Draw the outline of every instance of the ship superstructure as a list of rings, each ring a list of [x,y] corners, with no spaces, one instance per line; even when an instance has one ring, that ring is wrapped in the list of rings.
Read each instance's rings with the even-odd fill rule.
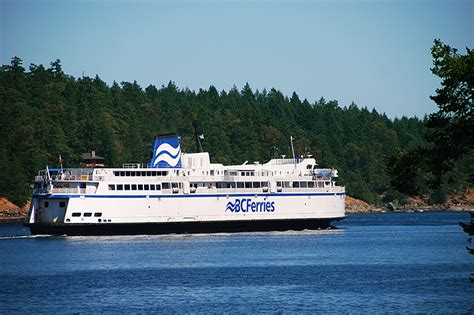
[[[70,168],[41,170],[35,179],[33,196],[27,225],[33,234],[91,235],[193,233],[257,231],[328,228],[331,222],[345,218],[345,187],[336,186],[337,170],[319,168],[314,158],[273,159],[263,165],[258,162],[227,166],[210,162],[208,152],[182,153],[178,137],[173,135],[157,138],[153,148],[153,156],[147,167],[137,164],[125,165],[121,168]]]

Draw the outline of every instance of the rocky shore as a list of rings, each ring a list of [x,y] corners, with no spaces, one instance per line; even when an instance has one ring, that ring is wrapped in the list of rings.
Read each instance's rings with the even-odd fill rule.
[[[421,196],[408,198],[407,203],[402,205],[395,203],[389,203],[382,206],[378,205],[373,205],[358,199],[353,198],[349,196],[346,196],[346,213],[359,213],[382,212],[388,212],[392,211],[397,212],[432,211],[444,211],[448,210],[453,211],[474,211],[474,189],[468,189],[464,194],[451,196],[444,204],[430,204],[428,196]]]
[[[6,198],[0,196],[0,223],[21,222],[25,221],[27,217],[28,209],[29,211],[30,201],[25,206],[21,208],[11,202]]]

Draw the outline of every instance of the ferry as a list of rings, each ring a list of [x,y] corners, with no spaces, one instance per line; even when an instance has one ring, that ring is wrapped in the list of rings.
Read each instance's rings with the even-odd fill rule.
[[[319,167],[314,158],[309,157],[277,158],[262,164],[257,162],[226,166],[222,164],[212,163],[208,152],[186,153],[181,152],[180,138],[174,134],[157,137],[154,142],[152,157],[148,165],[127,164],[119,168],[107,168],[102,163],[83,164],[81,168],[62,168],[41,170],[35,178],[32,200],[26,225],[32,234],[65,235],[121,235],[236,232],[253,231],[280,231],[330,228],[332,222],[345,218],[345,188],[336,184],[338,170]]]

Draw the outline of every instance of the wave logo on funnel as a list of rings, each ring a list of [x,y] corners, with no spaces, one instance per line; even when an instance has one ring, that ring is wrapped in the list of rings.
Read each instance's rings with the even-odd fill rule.
[[[151,168],[181,168],[181,150],[178,136],[173,136],[171,137],[159,138],[155,140],[153,151],[153,157],[150,161],[149,166]]]

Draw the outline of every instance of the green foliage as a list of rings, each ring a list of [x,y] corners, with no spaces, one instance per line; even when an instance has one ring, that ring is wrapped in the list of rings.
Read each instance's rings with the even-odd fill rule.
[[[438,105],[439,109],[436,113],[431,114],[425,123],[427,130],[425,137],[426,143],[421,143],[415,148],[394,154],[387,160],[388,170],[392,177],[392,185],[402,192],[411,195],[429,192],[427,188],[431,189],[430,202],[435,203],[445,203],[448,194],[457,191],[470,187],[474,184],[474,108],[473,104],[474,96],[474,51],[466,47],[466,55],[459,55],[456,49],[444,44],[438,38],[431,49],[434,67],[430,70],[441,79],[441,86],[431,98]]]
[[[428,204],[432,205],[435,204],[443,204],[447,201],[448,197],[448,195],[445,188],[439,188],[437,189],[431,193],[428,202]]]
[[[106,158],[108,166],[118,166],[127,162],[145,162],[149,159],[153,137],[164,132],[177,132],[182,135],[182,149],[191,153],[194,149],[192,131],[193,121],[197,121],[201,132],[205,133],[204,148],[209,151],[214,162],[226,163],[241,163],[247,160],[264,162],[273,157],[291,156],[289,141],[290,135],[295,137],[296,155],[313,154],[321,166],[332,166],[340,170],[341,180],[350,195],[375,203],[380,201],[380,195],[388,189],[390,178],[385,167],[384,156],[422,144],[426,129],[417,118],[388,119],[385,115],[353,105],[341,108],[336,101],[327,101],[323,98],[313,103],[305,99],[301,100],[295,92],[288,98],[276,89],[253,91],[247,83],[240,91],[235,87],[228,91],[218,92],[214,86],[197,92],[179,88],[172,82],[160,88],[150,85],[144,89],[135,82],[113,83],[110,87],[97,76],[76,79],[63,73],[59,59],[48,68],[31,64],[29,71],[22,68],[21,59],[14,57],[10,65],[3,66],[0,71],[1,136],[0,149],[0,195],[8,197],[21,204],[29,197],[34,174],[46,165],[57,167],[60,153],[66,167],[78,166],[81,153],[93,150]]]

